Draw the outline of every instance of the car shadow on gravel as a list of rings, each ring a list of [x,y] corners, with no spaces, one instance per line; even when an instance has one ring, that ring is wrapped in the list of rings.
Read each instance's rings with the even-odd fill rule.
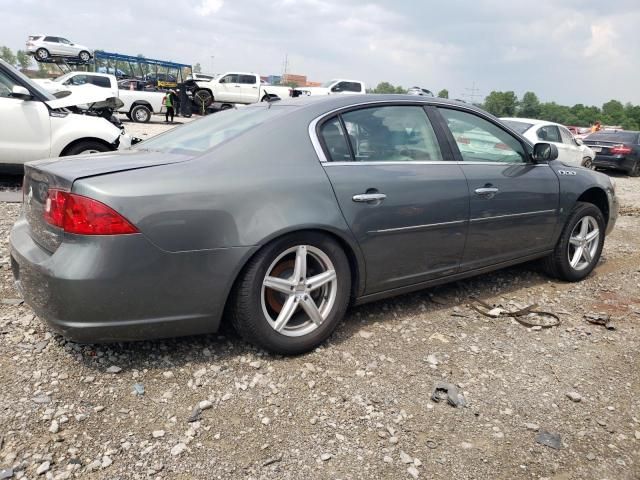
[[[321,348],[342,345],[358,334],[359,330],[381,322],[392,324],[400,311],[403,317],[438,313],[458,306],[466,312],[455,314],[470,316],[464,307],[472,297],[489,302],[496,297],[513,297],[515,292],[541,286],[550,282],[550,278],[536,271],[536,264],[525,264],[439,286],[351,308],[347,312],[346,318]],[[267,356],[272,360],[288,361],[288,357],[268,353],[244,341],[236,334],[228,323],[223,320],[220,332],[213,334],[172,338],[168,339],[104,344],[79,344],[65,340],[59,335],[54,336],[58,345],[78,362],[89,368],[101,370],[115,363],[125,370],[163,370],[177,368],[194,361],[207,361],[222,363],[247,354]]]

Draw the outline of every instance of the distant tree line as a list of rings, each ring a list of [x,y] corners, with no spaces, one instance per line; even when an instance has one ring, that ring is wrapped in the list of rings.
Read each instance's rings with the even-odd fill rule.
[[[555,102],[540,102],[535,92],[526,92],[520,100],[513,91],[492,91],[478,106],[498,117],[520,117],[546,120],[563,124],[587,127],[599,120],[603,125],[620,126],[627,130],[640,130],[640,106],[629,103],[623,104],[619,101],[613,99],[605,103],[601,107],[578,104],[571,106],[560,105]],[[406,93],[407,89],[401,86],[395,86],[387,82],[381,82],[374,88],[369,90],[370,93]],[[449,93],[447,89],[442,89],[437,96],[441,98],[449,98]]]

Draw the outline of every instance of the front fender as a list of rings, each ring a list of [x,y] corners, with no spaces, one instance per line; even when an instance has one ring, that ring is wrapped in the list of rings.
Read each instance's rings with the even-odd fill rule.
[[[121,131],[107,120],[103,118],[70,113],[63,117],[51,116],[51,158],[59,157],[63,150],[70,144],[75,141],[86,138],[98,139],[112,145],[119,138]]]

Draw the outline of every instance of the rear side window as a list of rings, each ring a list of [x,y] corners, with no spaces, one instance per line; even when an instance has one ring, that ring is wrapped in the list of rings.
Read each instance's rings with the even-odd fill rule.
[[[574,145],[575,147],[575,142],[573,136],[569,130],[565,128],[561,127],[559,127],[560,132],[563,144]]]
[[[538,129],[537,134],[538,139],[543,142],[553,142],[562,143],[562,141],[558,127],[553,125],[548,125],[542,127]]]
[[[56,37],[46,36],[48,37],[45,37],[44,41],[49,42],[58,43],[58,38]]]
[[[492,123],[474,114],[451,109],[439,108],[440,112],[446,121],[461,154],[463,161],[470,162],[522,163],[526,161],[526,154],[522,145],[515,137]]]
[[[90,83],[99,87],[110,88],[111,84],[110,85],[110,81],[107,77],[95,76],[89,76],[89,81]]]
[[[321,128],[320,135],[324,143],[325,149],[328,155],[329,161],[333,162],[348,161],[352,160],[344,130],[338,117],[335,118],[324,123]]]
[[[249,84],[253,85],[257,83],[256,81],[256,77],[252,75],[239,75],[239,82],[237,83],[244,84]]]
[[[416,106],[384,106],[380,107],[366,108],[347,112],[341,115],[347,132],[344,131],[337,120],[324,125],[329,131],[322,133],[331,161],[342,161],[350,159],[351,151],[354,156],[353,160],[361,162],[393,162],[438,161],[442,160],[441,152],[433,129],[423,108]],[[348,158],[345,154],[345,146],[340,143],[345,137],[350,142],[351,150]],[[336,134],[336,127],[340,130]]]

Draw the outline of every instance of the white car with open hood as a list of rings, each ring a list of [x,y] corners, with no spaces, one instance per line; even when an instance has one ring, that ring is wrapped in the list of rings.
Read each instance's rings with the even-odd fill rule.
[[[111,151],[121,148],[128,148],[132,141],[131,137],[106,118],[117,105],[117,99],[111,98],[98,90],[88,90],[82,94],[57,98],[52,95],[4,61],[0,59],[0,151],[0,166],[21,165],[28,161],[77,154]],[[105,115],[101,109],[108,109]],[[78,105],[86,106],[79,110]]]

